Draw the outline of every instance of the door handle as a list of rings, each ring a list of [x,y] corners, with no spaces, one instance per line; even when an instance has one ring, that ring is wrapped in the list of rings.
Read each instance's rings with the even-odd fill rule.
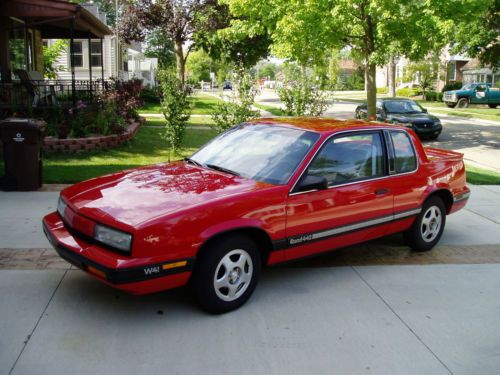
[[[375,191],[375,194],[378,195],[383,195],[389,193],[390,189],[386,188],[382,188],[384,189],[379,189]]]

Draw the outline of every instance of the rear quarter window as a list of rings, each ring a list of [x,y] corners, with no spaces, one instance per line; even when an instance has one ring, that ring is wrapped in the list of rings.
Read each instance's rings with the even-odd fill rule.
[[[417,167],[417,163],[415,151],[409,137],[405,132],[400,131],[396,132],[391,132],[391,137],[394,148],[395,164],[395,169],[396,173],[402,173],[414,171]]]

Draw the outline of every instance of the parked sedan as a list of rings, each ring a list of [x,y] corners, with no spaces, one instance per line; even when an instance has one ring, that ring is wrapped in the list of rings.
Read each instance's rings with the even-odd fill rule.
[[[128,170],[75,184],[61,191],[56,211],[43,218],[44,232],[61,257],[106,284],[134,294],[146,294],[190,284],[199,305],[211,313],[220,313],[236,309],[247,301],[257,284],[262,267],[316,254],[402,231],[408,244],[415,251],[429,250],[441,239],[447,215],[464,207],[469,197],[462,154],[446,150],[424,149],[413,131],[399,126],[327,119],[288,119],[263,119],[239,125],[222,134],[185,160]]]
[[[391,98],[386,99],[378,99],[376,104],[377,106],[377,120],[390,123],[403,125],[413,129],[421,138],[437,139],[442,130],[441,121],[435,116],[428,114],[427,110],[414,101],[409,99]],[[355,111],[355,118],[360,119],[366,119],[367,111],[366,103],[357,107]]]

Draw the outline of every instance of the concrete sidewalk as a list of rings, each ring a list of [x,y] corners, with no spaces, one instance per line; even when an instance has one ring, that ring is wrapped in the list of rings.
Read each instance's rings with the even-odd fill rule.
[[[357,266],[354,257],[343,261],[350,266],[336,267],[339,252],[322,257],[265,270],[258,288],[247,305],[237,311],[220,316],[208,316],[196,308],[186,288],[142,297],[134,297],[117,291],[62,263],[51,269],[0,269],[0,374],[115,374],[161,373],[176,374],[446,374],[497,374],[500,366],[500,297],[500,265],[495,258],[485,259],[484,264],[464,264]],[[437,249],[421,256],[432,257],[447,248],[459,247],[463,249],[463,257],[475,262],[475,249],[488,249],[490,256],[500,253],[500,186],[472,186],[472,196],[466,209],[448,217],[445,233]],[[58,193],[0,193],[0,249],[27,254],[50,247],[41,232],[40,220],[44,214],[54,210]],[[399,236],[372,242],[364,250],[376,249],[380,258],[392,259],[401,248]],[[399,246],[399,250],[389,248],[390,243]],[[417,254],[411,259],[423,259]]]

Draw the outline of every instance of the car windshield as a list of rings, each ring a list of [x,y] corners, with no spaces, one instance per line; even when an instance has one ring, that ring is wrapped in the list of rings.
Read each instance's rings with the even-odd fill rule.
[[[475,89],[476,85],[474,84],[466,84],[468,85],[464,85],[461,89],[462,90],[471,90]]]
[[[220,135],[193,155],[190,160],[203,166],[231,173],[259,181],[275,184],[286,184],[302,160],[318,139],[320,134],[307,131],[280,126],[267,125],[261,124],[256,125],[242,124]]]
[[[391,101],[385,101],[384,104],[385,108],[388,113],[420,113],[424,112],[422,107],[415,102],[410,100],[395,100]]]

